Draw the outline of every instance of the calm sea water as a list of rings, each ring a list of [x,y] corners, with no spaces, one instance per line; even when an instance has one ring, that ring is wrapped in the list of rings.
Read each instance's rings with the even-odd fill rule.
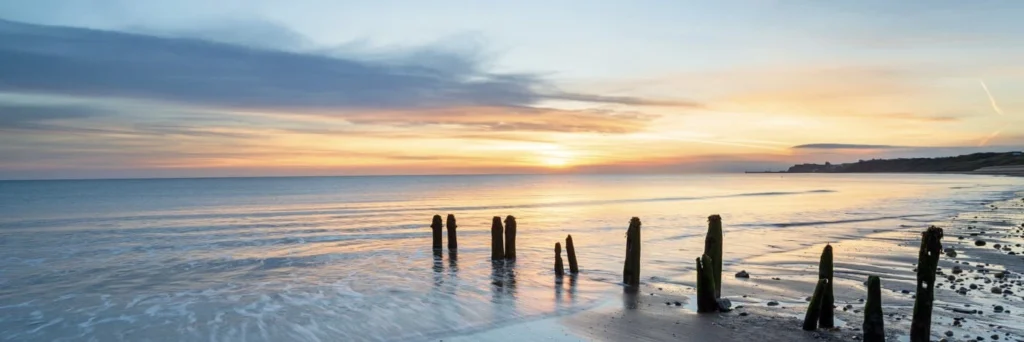
[[[855,238],[876,230],[908,225],[926,226],[961,211],[1024,190],[1020,178],[954,175],[727,175],[575,176],[463,176],[49,181],[0,182],[0,339],[19,341],[167,341],[190,340],[229,341],[361,341],[434,339],[592,307],[619,291],[626,228],[633,215],[643,219],[643,282],[675,281],[692,270],[692,259],[700,253],[708,214],[722,214],[726,228],[726,268],[747,258],[829,241]],[[489,235],[491,216],[515,215],[518,222],[518,260],[513,264],[495,266],[490,262]],[[450,213],[459,219],[459,254],[431,253],[430,217]],[[553,245],[572,233],[583,273],[558,284],[552,272]]]

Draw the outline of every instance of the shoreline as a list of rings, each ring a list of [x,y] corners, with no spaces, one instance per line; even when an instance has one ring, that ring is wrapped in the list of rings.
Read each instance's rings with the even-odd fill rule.
[[[920,233],[926,226],[880,231],[831,243],[836,252],[835,287],[837,328],[802,331],[801,322],[816,277],[817,255],[824,244],[749,258],[723,266],[723,297],[732,300],[733,311],[697,315],[695,308],[695,289],[692,282],[674,283],[646,277],[637,294],[619,293],[593,308],[442,338],[446,341],[506,341],[529,340],[566,341],[744,341],[860,341],[866,290],[863,283],[869,275],[881,275],[887,341],[907,340],[914,303],[915,268]],[[979,208],[967,208],[948,220],[934,223],[945,230],[943,248],[956,252],[940,257],[934,312],[932,318],[932,339],[940,341],[983,340],[1024,341],[1024,289],[1021,275],[1024,271],[1024,200],[1019,192],[1010,199],[992,201]],[[750,279],[737,279],[732,274],[743,269],[751,274]],[[985,246],[975,246],[975,239],[986,240]],[[1000,294],[993,293],[992,286],[1000,287]],[[691,272],[683,279],[694,279],[695,273]],[[953,275],[954,266],[963,270]]]
[[[943,175],[970,175],[993,176],[1024,177],[1024,168],[1003,171],[995,170],[988,170],[960,171],[950,171],[906,172],[799,172],[777,171],[744,171],[743,174],[818,174],[837,175],[860,174],[922,174],[926,175],[930,174]]]

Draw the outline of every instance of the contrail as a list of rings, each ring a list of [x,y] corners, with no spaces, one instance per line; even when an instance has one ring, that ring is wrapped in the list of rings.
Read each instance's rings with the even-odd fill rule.
[[[979,79],[979,82],[981,86],[987,95],[990,101],[992,107],[994,111],[1000,115],[1004,115],[1004,114],[993,96],[990,92],[986,84],[983,80]]]
[[[997,136],[1001,133],[1001,129],[1000,131],[996,131],[991,134],[980,141],[978,145],[980,147],[986,146],[989,142],[991,140]]]

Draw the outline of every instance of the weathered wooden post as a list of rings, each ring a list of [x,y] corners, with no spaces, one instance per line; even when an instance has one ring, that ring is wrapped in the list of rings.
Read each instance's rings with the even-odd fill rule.
[[[827,244],[824,248],[819,263],[819,273],[818,278],[827,280],[823,294],[819,318],[819,327],[824,328],[832,328],[835,326],[834,321],[834,305],[833,282],[833,250],[831,246]]]
[[[433,249],[438,249],[438,250],[442,248],[442,234],[441,230],[442,226],[441,215],[434,215],[431,226],[432,230],[433,244]]]
[[[922,235],[922,240],[919,255],[917,278],[916,298],[913,315],[910,338],[911,342],[926,342],[930,340],[930,331],[932,308],[937,265],[942,250],[941,241],[943,234],[943,229],[931,225]]]
[[[570,269],[570,273],[575,274],[579,273],[579,270],[576,257],[572,236],[568,235],[566,239],[566,247]]]
[[[516,220],[514,216],[508,215],[505,220],[505,228],[504,233],[505,241],[505,256],[504,254],[505,259],[512,260],[516,259]]]
[[[706,235],[704,254],[710,257],[713,263],[713,275],[715,283],[715,298],[721,298],[721,286],[722,278],[721,278],[723,262],[723,237],[721,217],[718,215],[712,215],[708,217],[708,231]]]
[[[556,242],[555,247],[555,261],[554,270],[556,275],[560,277],[564,276],[564,268],[562,259],[561,254],[561,244]]]
[[[632,217],[627,233],[627,240],[626,259],[624,264],[623,281],[628,288],[633,289],[638,288],[640,281],[640,262],[641,240],[641,220],[637,217]]]
[[[715,295],[714,262],[711,257],[705,254],[701,257],[696,259],[697,271],[697,313],[703,313],[718,311],[719,307]]]
[[[446,223],[448,239],[448,248],[451,252],[457,250],[458,243],[457,242],[457,234],[456,230],[457,226],[455,217],[452,213],[447,215]]]
[[[503,235],[503,230],[501,218],[495,215],[492,220],[492,226],[491,230],[492,244],[491,243],[492,251],[492,260],[500,260],[504,259],[504,247],[502,233]]]
[[[868,281],[868,297],[865,305],[864,320],[862,327],[864,342],[885,342],[884,317],[882,310],[881,301],[880,278],[877,276],[869,276]]]
[[[805,315],[805,318],[803,324],[803,330],[811,331],[816,329],[818,324],[822,299],[825,289],[827,283],[827,279],[819,279],[816,286],[809,305]]]

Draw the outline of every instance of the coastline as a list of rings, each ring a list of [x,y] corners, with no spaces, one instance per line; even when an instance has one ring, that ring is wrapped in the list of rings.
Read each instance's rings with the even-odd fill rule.
[[[995,176],[1024,177],[1024,167],[994,167],[992,168],[984,168],[972,171],[953,171],[945,172],[939,171],[917,172],[799,172],[777,171],[745,171],[744,174],[827,174],[831,175],[852,174],[951,174],[974,175]]]
[[[836,252],[836,329],[803,331],[801,324],[816,273],[818,254],[824,244],[801,249],[764,255],[726,264],[723,274],[723,297],[732,300],[734,311],[696,315],[694,283],[669,283],[647,277],[636,294],[621,293],[590,309],[442,339],[448,341],[507,341],[530,340],[565,341],[744,341],[849,341],[860,340],[866,291],[863,283],[869,275],[881,275],[887,341],[907,341],[914,302],[915,270],[920,233],[927,225],[880,231],[831,243]],[[989,340],[1024,341],[1024,280],[1020,277],[1024,270],[1024,198],[1018,193],[1008,200],[999,200],[964,209],[960,214],[934,225],[944,228],[943,248],[955,251],[940,258],[936,297],[931,329],[933,341]],[[742,269],[750,273],[750,279],[737,279],[732,275]],[[976,246],[975,240],[985,240],[985,246]],[[685,279],[693,279],[696,274],[691,272]]]

